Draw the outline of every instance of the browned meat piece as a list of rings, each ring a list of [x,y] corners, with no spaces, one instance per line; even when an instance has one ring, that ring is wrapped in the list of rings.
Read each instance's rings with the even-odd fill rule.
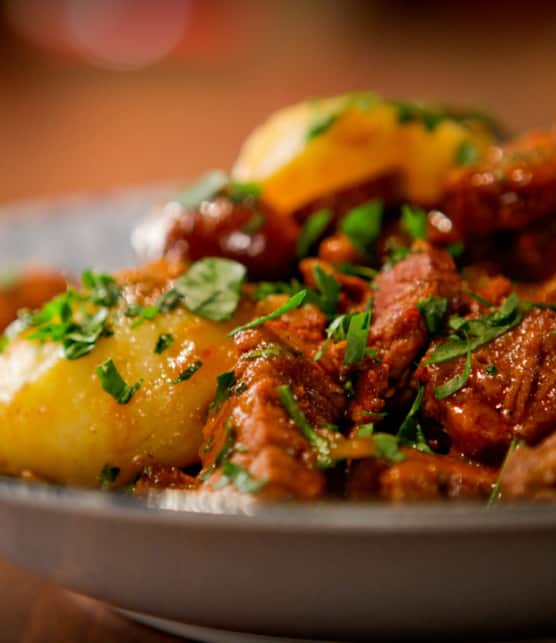
[[[556,425],[556,319],[556,313],[548,310],[530,310],[520,324],[472,353],[471,373],[465,385],[450,396],[440,400],[435,397],[434,388],[447,382],[463,371],[466,357],[460,357],[440,364],[420,366],[415,376],[427,385],[423,409],[425,415],[444,426],[452,441],[452,446],[455,451],[484,462],[498,463],[506,452],[513,437],[532,443],[539,441]]]
[[[247,268],[251,279],[283,279],[294,272],[296,261],[296,242],[300,229],[293,220],[276,214],[263,204],[252,203],[248,200],[238,204],[226,197],[217,197],[211,201],[205,202],[196,210],[183,209],[178,216],[174,216],[174,224],[167,236],[165,250],[166,254],[178,259],[196,260],[206,256],[223,256],[243,263]]]
[[[537,446],[532,448],[523,446],[513,451],[509,456],[503,470],[501,482],[501,496],[503,500],[523,499],[556,500],[556,434],[555,432]]]
[[[556,304],[556,276],[544,282],[533,284],[523,284],[517,285],[516,290],[521,299],[528,301],[531,301],[543,304]]]
[[[353,498],[362,498],[377,497],[396,502],[428,501],[440,499],[453,500],[458,499],[487,498],[491,492],[496,476],[495,470],[473,464],[457,456],[427,455],[412,449],[402,449],[407,459],[395,464],[389,464],[382,460],[365,460],[355,464],[348,479],[347,494]]]
[[[23,308],[36,309],[56,295],[67,289],[67,281],[60,273],[44,269],[30,268],[20,273],[16,274],[7,282],[0,286],[0,332],[17,317],[18,310]]]
[[[529,134],[504,147],[494,149],[490,161],[483,165],[472,166],[459,170],[449,177],[445,190],[445,198],[441,210],[449,217],[451,224],[441,217],[430,216],[429,238],[433,241],[444,242],[488,236],[497,231],[510,230],[519,230],[556,212],[556,130]]]
[[[427,331],[420,312],[416,306],[418,302],[432,296],[448,298],[450,312],[457,312],[467,300],[462,289],[462,283],[450,255],[423,242],[417,242],[409,256],[378,276],[375,281],[373,316],[369,344],[378,349],[380,358],[389,368],[391,380],[399,378],[423,349],[427,340]]]
[[[213,489],[222,479],[222,452],[235,465],[243,468],[253,480],[264,481],[265,485],[261,492],[266,497],[287,497],[314,498],[325,493],[325,478],[322,470],[317,465],[314,449],[284,408],[277,390],[279,385],[288,385],[311,426],[317,428],[338,422],[344,410],[345,402],[343,390],[334,380],[312,357],[316,346],[324,337],[326,317],[311,305],[303,308],[266,324],[262,328],[242,332],[236,338],[241,357],[234,370],[235,382],[232,394],[209,420],[204,430],[205,448],[201,454],[204,470],[210,473],[212,465],[216,464],[214,473],[204,482]]]

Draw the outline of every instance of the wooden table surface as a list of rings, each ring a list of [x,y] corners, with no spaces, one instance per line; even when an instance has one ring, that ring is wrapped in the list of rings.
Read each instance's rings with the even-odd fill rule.
[[[163,634],[131,622],[113,612],[106,606],[91,599],[76,595],[32,575],[0,559],[0,643],[167,643],[184,640]]]

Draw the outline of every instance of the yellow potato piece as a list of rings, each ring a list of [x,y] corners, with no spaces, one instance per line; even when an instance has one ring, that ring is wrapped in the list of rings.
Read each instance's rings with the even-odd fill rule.
[[[490,131],[476,120],[470,125],[447,117],[429,130],[422,120],[400,122],[399,109],[395,104],[369,96],[368,105],[345,96],[316,102],[305,102],[277,112],[247,139],[233,168],[233,177],[239,181],[255,181],[261,184],[265,200],[285,215],[327,194],[394,172],[399,174],[403,199],[427,205],[433,204],[440,198],[445,177],[458,163],[458,151],[463,142],[473,146],[481,159],[494,141]],[[324,122],[329,116],[333,123],[321,133],[309,139],[307,135],[316,122]]]
[[[97,486],[99,473],[105,465],[120,467],[117,485],[127,484],[146,464],[155,463],[184,466],[197,461],[203,423],[215,392],[217,375],[231,368],[237,357],[233,341],[226,333],[247,320],[247,310],[244,304],[231,322],[210,322],[181,309],[160,315],[134,329],[130,328],[130,320],[121,316],[115,325],[113,336],[100,339],[91,354],[73,361],[65,360],[60,344],[42,344],[22,338],[15,339],[0,358],[0,471],[19,476],[26,469],[38,476],[62,483]],[[131,385],[143,378],[142,386],[127,404],[120,404],[103,389],[95,371],[98,365],[109,358],[113,360],[123,379]],[[177,384],[171,383],[185,368],[198,359],[204,364],[189,380]],[[155,343],[162,332],[174,335],[174,343],[161,354],[154,354]]]

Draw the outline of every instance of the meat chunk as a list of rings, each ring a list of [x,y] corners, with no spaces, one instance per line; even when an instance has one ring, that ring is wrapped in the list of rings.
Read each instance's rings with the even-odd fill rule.
[[[204,428],[205,450],[201,454],[204,471],[216,470],[205,483],[214,488],[222,478],[222,452],[235,465],[243,468],[252,479],[265,484],[261,492],[267,497],[286,497],[313,498],[325,493],[326,483],[323,472],[317,464],[316,453],[309,441],[289,415],[280,398],[277,387],[287,384],[311,427],[320,428],[339,422],[345,405],[343,390],[325,370],[309,356],[314,350],[316,336],[320,329],[320,341],[324,338],[325,316],[311,306],[307,306],[276,321],[265,324],[264,328],[242,332],[236,338],[241,357],[234,370],[235,385],[231,396],[209,420]],[[305,337],[305,347],[301,346]]]
[[[365,460],[356,464],[348,480],[348,495],[353,498],[379,497],[390,501],[399,502],[430,501],[441,499],[449,500],[479,498],[487,498],[491,492],[496,475],[495,470],[473,464],[458,456],[427,455],[412,449],[404,449],[405,460],[392,465],[380,460]]]
[[[556,315],[554,311],[534,309],[528,312],[520,324],[472,353],[471,372],[464,386],[451,395],[441,400],[435,396],[435,388],[447,382],[463,371],[466,357],[459,357],[443,363],[420,366],[415,376],[427,385],[423,409],[425,416],[444,426],[451,439],[453,450],[484,462],[498,463],[506,452],[511,441],[514,437],[532,444],[542,439],[556,424]]]
[[[378,349],[382,362],[388,365],[391,379],[396,379],[406,370],[423,349],[427,340],[427,330],[417,306],[418,302],[433,296],[448,299],[450,312],[459,311],[465,300],[461,281],[452,259],[448,253],[422,242],[418,242],[409,256],[378,276],[375,282],[373,317],[369,343]]]
[[[556,130],[529,134],[501,148],[494,148],[490,161],[483,165],[472,166],[456,171],[447,181],[442,209],[452,223],[436,218],[440,225],[434,226],[435,218],[431,216],[430,239],[434,241],[450,241],[488,236],[495,232],[505,230],[519,230],[556,212]]]
[[[538,445],[534,447],[521,447],[513,451],[509,456],[503,470],[501,481],[501,489],[502,499],[506,500],[519,499],[556,500],[556,431]]]

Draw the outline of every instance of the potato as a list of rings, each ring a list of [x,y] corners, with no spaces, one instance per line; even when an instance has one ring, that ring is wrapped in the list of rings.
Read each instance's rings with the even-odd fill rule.
[[[444,180],[448,172],[459,163],[458,155],[462,145],[467,145],[480,160],[494,141],[491,133],[481,120],[464,121],[443,116],[433,127],[428,127],[423,116],[403,118],[403,106],[379,99],[369,94],[355,94],[317,101],[307,101],[277,112],[251,134],[243,146],[232,172],[234,180],[260,182],[265,200],[279,211],[287,214],[325,195],[391,172],[400,173],[405,199],[425,205],[434,204],[441,195]]]
[[[37,476],[63,483],[93,486],[98,485],[98,476],[105,465],[121,469],[115,484],[122,485],[130,482],[144,465],[153,463],[184,466],[197,461],[202,427],[215,392],[217,375],[231,368],[237,358],[234,343],[226,334],[248,318],[249,304],[242,304],[232,321],[212,322],[195,315],[181,307],[131,328],[132,321],[119,312],[113,325],[114,335],[100,339],[90,354],[75,360],[66,359],[60,344],[51,342],[41,343],[21,337],[14,339],[0,357],[0,470],[17,476],[26,470]],[[131,385],[142,379],[142,386],[127,404],[120,404],[104,390],[96,373],[96,367],[111,357],[124,380]],[[188,380],[177,384],[172,381],[196,360],[202,360],[202,367]],[[153,351],[160,333],[171,333],[174,338],[173,344],[159,355]],[[136,290],[142,287],[137,281],[132,285]]]

